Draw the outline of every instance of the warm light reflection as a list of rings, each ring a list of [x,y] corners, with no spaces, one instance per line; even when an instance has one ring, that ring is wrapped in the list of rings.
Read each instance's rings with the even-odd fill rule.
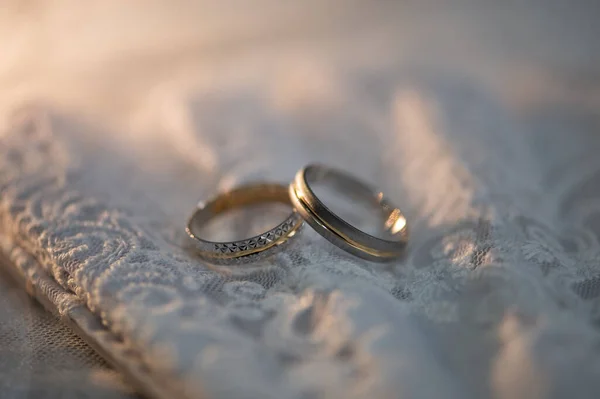
[[[385,222],[386,231],[387,230],[394,235],[399,233],[403,231],[407,223],[406,219],[398,209],[393,210]]]
[[[404,229],[406,225],[406,219],[403,217],[402,217],[397,220],[396,221],[392,227],[392,229],[390,230],[392,234],[396,234],[404,230]]]

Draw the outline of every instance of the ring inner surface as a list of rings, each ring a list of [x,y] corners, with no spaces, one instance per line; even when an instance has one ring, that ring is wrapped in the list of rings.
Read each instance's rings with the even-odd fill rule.
[[[265,184],[237,189],[221,194],[215,199],[205,204],[203,208],[196,211],[189,224],[190,230],[197,238],[212,242],[224,242],[240,240],[261,234],[272,229],[287,219],[292,212],[286,187]]]
[[[401,241],[405,239],[406,225],[406,220],[398,208],[388,202],[381,193],[374,190],[366,184],[340,171],[323,167],[308,167],[305,172],[306,183],[320,201],[332,212],[338,217],[359,230],[374,237],[390,241]]]

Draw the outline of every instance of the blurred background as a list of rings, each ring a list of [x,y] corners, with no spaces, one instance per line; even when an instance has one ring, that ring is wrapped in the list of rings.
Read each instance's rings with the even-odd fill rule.
[[[191,92],[201,85],[210,85],[211,76],[228,69],[234,80],[247,80],[254,75],[261,75],[273,85],[297,85],[286,90],[327,90],[327,81],[318,81],[319,69],[333,58],[346,58],[355,65],[359,63],[417,68],[432,67],[455,70],[488,85],[511,105],[520,106],[538,101],[577,102],[582,107],[597,107],[600,57],[598,17],[600,7],[596,1],[533,0],[514,2],[500,2],[488,0],[410,1],[309,0],[301,2],[273,1],[136,0],[125,2],[115,0],[84,2],[74,0],[44,1],[10,1],[4,1],[0,16],[0,66],[1,112],[5,112],[17,103],[38,100],[96,115],[106,121],[129,119],[159,97],[177,90]],[[236,67],[229,62],[234,59],[245,64],[245,68]]]

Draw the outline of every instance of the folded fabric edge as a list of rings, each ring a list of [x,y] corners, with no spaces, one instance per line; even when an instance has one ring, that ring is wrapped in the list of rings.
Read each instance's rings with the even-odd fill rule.
[[[67,291],[48,275],[33,257],[19,246],[14,244],[4,236],[0,235],[0,267],[4,267],[17,283],[22,287],[46,309],[61,320],[97,352],[113,367],[124,375],[129,383],[139,392],[150,397],[161,398],[171,398],[174,394],[155,376],[150,374],[150,370],[145,366],[139,353],[125,344],[122,340],[102,324],[99,320],[75,294]]]

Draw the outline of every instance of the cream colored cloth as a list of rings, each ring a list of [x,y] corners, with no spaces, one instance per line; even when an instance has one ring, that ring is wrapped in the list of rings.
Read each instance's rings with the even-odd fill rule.
[[[464,1],[448,4],[373,2],[255,3],[239,8],[238,2],[155,2],[136,7],[109,2],[83,9],[79,2],[26,9],[6,25],[21,33],[1,40],[11,44],[1,82],[4,126],[0,147],[0,232],[2,248],[33,292],[124,372],[143,391],[156,397],[289,398],[324,397],[373,398],[516,398],[593,397],[599,389],[598,331],[600,287],[598,113],[598,52],[591,51],[596,37],[582,21],[593,22],[592,3],[562,12],[542,11],[535,1],[515,8]],[[196,200],[254,178],[288,182],[300,166],[316,160],[353,172],[385,190],[405,210],[413,233],[406,258],[386,266],[367,263],[338,250],[308,228],[290,249],[249,268],[211,270],[184,247],[183,225]]]
[[[97,398],[128,398],[134,396],[134,392],[124,384],[120,375],[109,367],[103,359],[67,326],[29,297],[25,291],[4,269],[11,266],[3,264],[0,273],[0,383],[2,397],[14,399],[37,397],[49,397],[72,398],[82,397]]]

